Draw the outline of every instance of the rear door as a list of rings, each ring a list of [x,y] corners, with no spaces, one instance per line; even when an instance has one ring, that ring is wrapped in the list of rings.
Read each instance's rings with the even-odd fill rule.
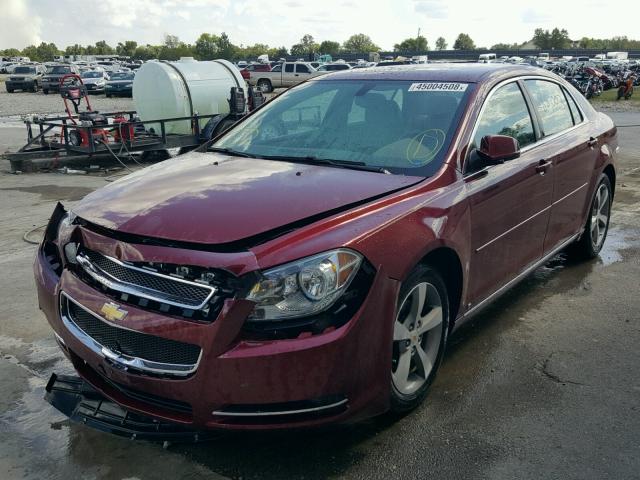
[[[476,124],[465,165],[465,179],[471,211],[471,238],[469,296],[472,306],[486,298],[542,257],[552,196],[553,182],[553,172],[533,147],[537,138],[533,118],[519,82],[513,80],[494,89],[485,102]],[[482,167],[482,163],[478,161],[476,149],[485,135],[507,135],[518,139],[521,151],[520,157],[497,165]]]
[[[311,69],[305,64],[296,64],[295,82],[296,84],[304,80],[305,80],[311,76]]]
[[[545,253],[551,252],[581,229],[585,220],[585,208],[589,191],[589,185],[599,154],[598,139],[591,138],[589,124],[568,91],[555,82],[544,79],[528,79],[523,82],[531,99],[539,122],[542,139],[538,148],[541,156],[553,163],[554,177],[553,199],[545,245]]]

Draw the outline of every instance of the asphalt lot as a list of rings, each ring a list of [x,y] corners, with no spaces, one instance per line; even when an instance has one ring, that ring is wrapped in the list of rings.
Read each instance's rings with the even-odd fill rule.
[[[46,321],[37,308],[31,266],[36,247],[23,241],[23,233],[46,222],[57,199],[70,204],[106,182],[102,177],[52,174],[11,175],[0,172],[0,263],[5,273],[0,280],[4,308],[0,312],[0,428],[4,433],[0,448],[0,479],[166,479],[226,478],[307,479],[343,478],[354,479],[640,479],[640,285],[640,128],[621,128],[617,189],[610,233],[599,260],[575,265],[560,256],[541,268],[453,337],[438,377],[424,406],[400,419],[382,417],[359,425],[308,432],[221,434],[219,439],[201,445],[173,445],[166,449],[158,445],[120,439],[71,423],[42,400],[45,384],[51,372],[72,373],[58,349]],[[23,131],[8,124],[0,130],[0,149],[20,145]],[[612,113],[618,124],[640,124],[640,113]],[[0,160],[0,171],[8,171],[8,162]]]

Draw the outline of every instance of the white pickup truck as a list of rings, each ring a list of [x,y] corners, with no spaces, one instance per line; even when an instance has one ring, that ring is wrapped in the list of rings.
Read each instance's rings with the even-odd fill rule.
[[[258,71],[252,71],[247,81],[252,86],[257,86],[264,92],[272,92],[274,88],[287,88],[298,84],[310,78],[328,73],[317,71],[313,66],[306,62],[286,62],[275,66],[270,72]]]

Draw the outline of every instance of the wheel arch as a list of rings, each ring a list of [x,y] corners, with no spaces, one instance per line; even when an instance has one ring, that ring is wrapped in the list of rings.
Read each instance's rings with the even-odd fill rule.
[[[616,195],[615,194],[616,178],[616,174],[614,166],[610,163],[604,168],[603,173],[604,174],[608,177],[611,185],[612,192],[612,196]]]
[[[450,311],[450,328],[452,328],[460,310],[461,303],[464,284],[464,276],[462,263],[459,255],[453,248],[443,245],[435,248],[426,253],[419,262],[418,264],[427,265],[435,269],[442,277],[447,287],[447,291]]]

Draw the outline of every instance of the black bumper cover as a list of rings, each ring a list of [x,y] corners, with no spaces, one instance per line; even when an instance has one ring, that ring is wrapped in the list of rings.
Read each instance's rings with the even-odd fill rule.
[[[130,411],[108,399],[81,378],[75,376],[59,375],[53,373],[48,382],[46,388],[45,400],[73,421],[84,424],[95,429],[132,439],[137,439],[157,442],[180,443],[193,443],[213,438],[216,433],[192,430],[182,425],[161,420],[142,414]]]

